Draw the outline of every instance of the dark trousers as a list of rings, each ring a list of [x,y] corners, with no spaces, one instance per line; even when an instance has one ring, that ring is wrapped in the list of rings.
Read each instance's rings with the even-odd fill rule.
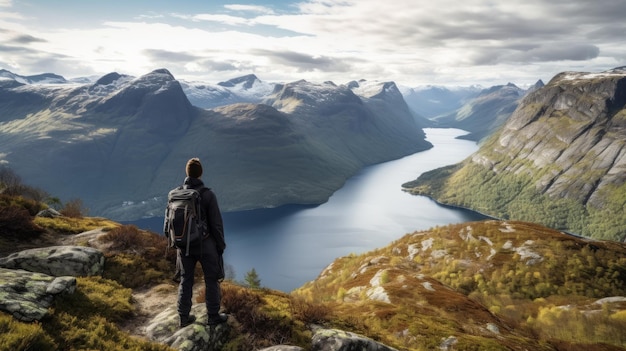
[[[197,262],[200,262],[203,271],[205,286],[205,292],[206,308],[209,316],[216,315],[219,313],[221,297],[220,281],[215,273],[215,258],[211,258],[211,255],[192,255],[186,256],[178,250],[178,254],[181,265],[181,281],[179,286],[178,301],[178,311],[179,315],[185,317],[189,315],[192,305],[192,293],[194,282],[194,273]]]

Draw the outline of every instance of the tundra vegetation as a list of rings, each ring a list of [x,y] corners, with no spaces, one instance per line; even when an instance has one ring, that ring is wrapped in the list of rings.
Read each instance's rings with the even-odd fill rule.
[[[233,279],[223,282],[223,306],[237,320],[225,350],[251,350],[278,344],[290,344],[310,349],[311,324],[354,331],[399,349],[428,350],[440,348],[443,342],[452,341],[454,350],[626,350],[626,258],[626,244],[608,241],[595,241],[574,237],[537,225],[524,222],[484,221],[445,226],[408,234],[384,248],[339,258],[330,264],[317,279],[290,293],[260,287],[252,289]],[[107,262],[103,276],[78,277],[76,293],[56,299],[47,319],[34,323],[22,323],[0,312],[0,350],[6,350],[120,350],[165,350],[169,348],[128,332],[128,325],[138,322],[134,294],[149,287],[162,286],[166,293],[175,293],[174,283],[170,280],[174,265],[174,253],[166,250],[167,243],[163,236],[102,218],[64,216],[45,220],[34,215],[48,205],[17,194],[0,196],[0,253],[5,254],[24,248],[52,245],[77,234],[96,228],[105,228],[106,234],[99,236],[97,245],[105,254]],[[94,245],[87,240],[80,245]]]

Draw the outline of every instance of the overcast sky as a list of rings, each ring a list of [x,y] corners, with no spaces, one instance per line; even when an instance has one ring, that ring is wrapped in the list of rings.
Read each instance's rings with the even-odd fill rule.
[[[284,0],[235,1],[199,0],[109,0],[105,1],[71,0],[0,0],[0,67],[22,75],[50,72],[69,78],[84,76],[99,76],[112,72],[139,76],[159,68],[166,68],[177,78],[215,83],[251,73],[266,81],[287,82],[304,79],[314,82],[332,81],[342,84],[354,79],[393,81],[406,86],[433,85],[497,85],[511,82],[524,87],[541,79],[547,83],[555,74],[564,71],[600,71],[626,65],[626,0],[307,0],[299,2]]]

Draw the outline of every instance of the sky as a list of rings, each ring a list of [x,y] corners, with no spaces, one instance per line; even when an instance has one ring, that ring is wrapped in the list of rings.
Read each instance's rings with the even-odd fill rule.
[[[541,79],[546,83],[555,75],[564,71],[598,72],[626,65],[626,0],[331,0],[275,1],[161,0],[0,0],[0,68],[25,76],[43,73],[57,73],[68,79],[80,77],[97,77],[113,72],[139,77],[156,69],[166,68],[178,79],[216,83],[252,73],[267,82],[290,82],[303,79],[313,82],[331,81],[341,84],[354,80],[392,81],[410,87],[429,85],[453,86],[517,84],[523,88]]]

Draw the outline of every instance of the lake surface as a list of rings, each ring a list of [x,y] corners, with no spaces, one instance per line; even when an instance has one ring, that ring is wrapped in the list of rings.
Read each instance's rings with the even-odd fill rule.
[[[460,162],[478,149],[477,143],[454,138],[468,133],[458,129],[443,129],[429,128],[424,130],[428,139],[435,147],[397,160],[367,167],[351,178],[323,204],[315,206],[288,205],[277,208],[223,213],[227,249],[224,254],[225,264],[233,268],[236,280],[243,281],[247,272],[254,268],[259,276],[262,286],[288,292],[316,278],[322,270],[337,258],[353,253],[358,254],[388,245],[408,233],[448,224],[485,219],[483,215],[467,210],[439,205],[428,197],[411,195],[401,190],[401,184],[415,179],[424,172]],[[162,230],[163,218],[153,218],[132,223],[160,234]]]
[[[400,159],[368,167],[349,179],[343,187],[334,193],[326,203],[316,206],[289,205],[276,208],[227,213],[223,213],[227,246],[224,256],[225,262],[235,270],[235,279],[243,281],[246,273],[254,268],[258,274],[263,286],[288,292],[317,277],[322,270],[337,258],[352,253],[362,253],[385,246],[408,233],[447,224],[484,219],[482,215],[466,210],[441,206],[427,197],[410,195],[401,190],[401,184],[416,178],[423,172],[459,162],[477,150],[476,143],[455,138],[468,132],[456,129],[430,129],[425,129],[428,141],[435,145],[432,149],[414,154]]]

